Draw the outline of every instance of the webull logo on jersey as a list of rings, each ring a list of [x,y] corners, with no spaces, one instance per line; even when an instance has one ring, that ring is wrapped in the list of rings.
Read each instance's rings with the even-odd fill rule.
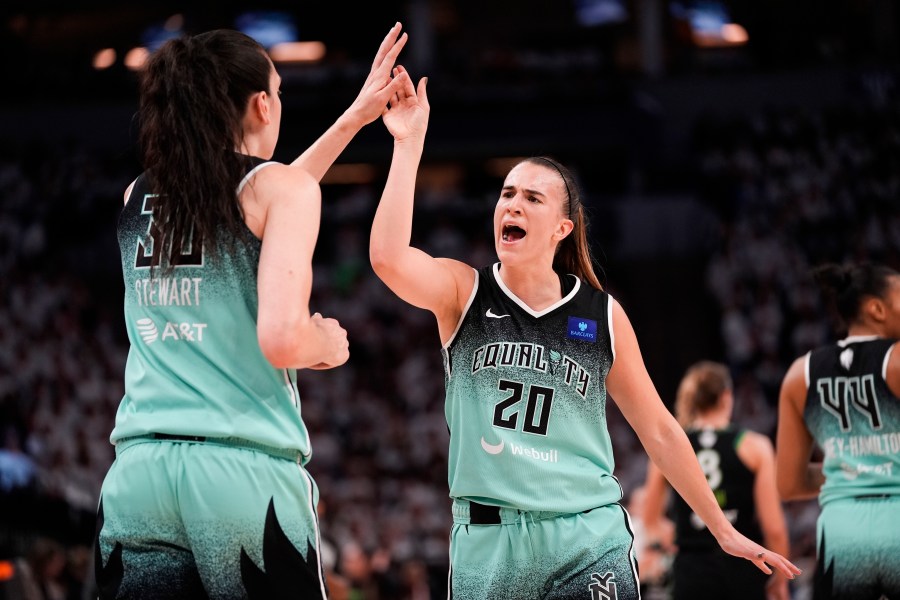
[[[595,343],[597,338],[597,322],[594,320],[571,316],[568,319],[568,338]]]
[[[547,350],[543,345],[525,342],[494,342],[474,349],[470,372],[474,375],[483,369],[517,368],[555,375],[562,374],[564,383],[568,386],[574,386],[575,390],[582,398],[586,398],[591,380],[590,372],[569,356],[554,350]]]
[[[208,325],[205,323],[192,323],[186,322],[182,323],[166,322],[161,335],[157,326],[152,319],[146,317],[136,320],[136,327],[138,332],[145,344],[149,345],[159,340],[163,342],[172,341],[202,342],[204,332]]]
[[[508,448],[513,456],[520,456],[538,461],[550,463],[555,463],[559,462],[559,451],[554,449],[547,451],[543,451],[536,448],[513,443],[506,444],[502,439],[499,444],[489,444],[483,436],[481,439],[481,446],[486,453],[493,455],[498,455]]]

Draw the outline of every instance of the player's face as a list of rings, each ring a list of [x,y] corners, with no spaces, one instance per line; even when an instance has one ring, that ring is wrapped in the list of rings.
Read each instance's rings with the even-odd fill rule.
[[[525,162],[514,167],[506,177],[494,214],[495,247],[499,258],[504,264],[546,264],[548,257],[551,263],[557,245],[571,230],[572,224],[563,213],[562,208],[566,199],[564,183],[556,170],[546,166]]]

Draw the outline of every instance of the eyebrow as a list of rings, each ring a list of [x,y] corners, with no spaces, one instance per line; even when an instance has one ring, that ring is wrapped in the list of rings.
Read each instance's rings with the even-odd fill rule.
[[[525,188],[522,191],[528,194],[537,195],[544,197],[548,197],[544,193],[539,191]],[[502,188],[503,189],[500,191],[513,190],[517,189],[516,186],[511,185],[507,185]]]

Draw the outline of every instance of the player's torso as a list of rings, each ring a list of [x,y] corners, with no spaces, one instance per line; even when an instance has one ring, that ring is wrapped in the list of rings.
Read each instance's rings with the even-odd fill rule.
[[[761,541],[761,534],[758,525],[753,493],[755,476],[741,461],[737,451],[743,432],[730,427],[725,429],[697,429],[688,431],[688,437],[703,471],[718,503],[726,517],[741,533],[754,540]],[[711,550],[718,547],[717,542],[701,520],[679,495],[673,497],[675,513],[676,545],[686,550]]]
[[[451,430],[450,483],[452,496],[528,510],[578,511],[619,500],[622,491],[612,476],[613,458],[605,418],[606,376],[613,361],[609,325],[611,300],[607,294],[586,287],[571,275],[564,280],[561,301],[541,311],[533,311],[501,284],[496,265],[479,270],[475,292],[458,331],[444,352],[447,390],[446,415]]]
[[[811,351],[807,358],[808,388],[804,417],[807,427],[824,453],[823,468],[826,479],[820,497],[822,503],[834,498],[873,494],[900,494],[900,400],[891,393],[884,380],[890,350],[895,340],[871,337],[847,338],[838,344]]]
[[[118,233],[125,291],[124,306],[126,327],[131,345],[125,375],[126,391],[113,434],[113,440],[154,432],[222,437],[242,437],[268,445],[286,445],[307,451],[306,433],[299,416],[299,401],[293,371],[273,369],[260,350],[256,327],[258,303],[256,279],[261,243],[248,229],[235,236],[221,229],[216,240],[195,240],[193,234],[183,241],[171,268],[166,269],[161,237],[153,222],[153,205],[158,196],[148,189],[145,175],[137,180],[118,222]],[[218,244],[217,258],[210,256],[210,243]],[[256,159],[246,170],[262,162]]]

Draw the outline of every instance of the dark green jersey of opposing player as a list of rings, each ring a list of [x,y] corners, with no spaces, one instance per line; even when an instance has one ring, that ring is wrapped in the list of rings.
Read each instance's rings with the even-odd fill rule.
[[[563,299],[539,312],[533,311],[502,283],[498,264],[478,270],[472,295],[455,333],[444,347],[446,398],[445,412],[450,430],[449,479],[451,497],[522,510],[574,513],[620,501],[623,492],[613,475],[614,459],[605,416],[606,378],[614,358],[611,325],[612,300],[606,293],[587,286],[572,274],[561,277]]]
[[[111,441],[154,433],[240,439],[275,448],[297,450],[308,460],[310,453],[308,434],[301,417],[295,370],[274,369],[260,349],[257,336],[257,272],[262,242],[248,230],[235,240],[223,230],[218,237],[218,259],[210,260],[199,240],[188,240],[182,246],[170,270],[160,267],[161,243],[152,221],[153,190],[148,189],[144,175],[138,178],[119,218],[118,233],[125,288],[124,311],[130,346],[125,373],[125,395],[119,407]],[[247,183],[252,174],[269,163],[254,158],[240,187]]]
[[[807,427],[824,453],[823,470],[825,482],[820,491],[820,502],[824,504],[832,499],[887,494],[900,495],[900,400],[891,393],[885,381],[885,374],[892,345],[897,341],[870,336],[857,336],[810,352],[806,359],[807,396],[804,417]]]
[[[754,497],[755,474],[741,461],[737,451],[745,431],[730,427],[718,430],[710,428],[688,430],[687,434],[702,469],[724,514],[740,533],[761,544],[763,538],[757,518]],[[720,546],[706,526],[679,494],[673,497],[676,532],[675,544],[680,550],[720,552]]]

